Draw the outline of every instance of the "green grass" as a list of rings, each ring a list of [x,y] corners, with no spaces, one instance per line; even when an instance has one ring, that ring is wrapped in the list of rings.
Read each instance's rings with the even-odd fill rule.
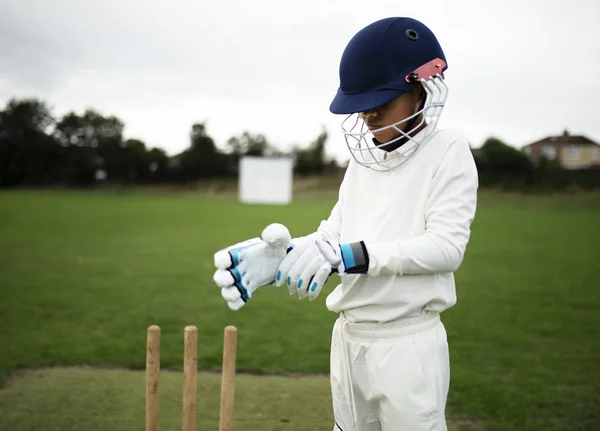
[[[229,324],[239,328],[237,369],[242,372],[273,374],[328,372],[330,330],[336,317],[324,307],[325,292],[315,303],[289,298],[286,289],[264,288],[238,313],[228,310],[212,280],[212,253],[221,247],[258,234],[270,222],[277,221],[288,225],[294,236],[309,233],[330,212],[333,194],[302,199],[291,206],[243,206],[230,197],[209,197],[190,194],[39,192],[0,192],[0,382],[8,383],[0,392],[0,429],[35,430],[42,421],[45,429],[133,429],[143,418],[143,373],[119,370],[55,369],[26,373],[23,378],[6,378],[21,369],[77,366],[120,367],[141,370],[145,363],[145,329],[153,323],[162,327],[161,363],[166,368],[181,369],[184,325],[195,324],[199,329],[199,368],[216,369],[220,366],[223,328]],[[464,266],[457,273],[458,304],[442,316],[450,339],[452,370],[449,410],[457,423],[476,423],[478,428],[494,430],[600,430],[600,196],[522,196],[483,192]],[[236,425],[245,431],[279,429],[331,429],[330,400],[326,378],[302,379],[240,376],[236,402]],[[214,429],[218,397],[214,374],[201,379],[199,425],[206,421]],[[169,404],[178,409],[179,375],[165,373],[165,430],[178,427],[179,413],[167,412]],[[201,401],[203,389],[213,395]],[[298,424],[303,417],[311,426]],[[293,396],[278,396],[285,390]]]
[[[145,406],[144,395],[145,373],[120,370],[59,369],[30,372],[0,393],[0,430],[42,429],[46,431],[85,430],[144,430]],[[305,377],[293,379],[277,376],[257,376],[239,375],[236,380],[234,424],[235,430],[288,431],[298,431],[310,429],[331,431],[333,420],[330,404],[315,402],[329,398],[329,388],[326,380],[321,377]],[[160,383],[160,430],[181,430],[181,417],[183,375],[175,372],[162,372]],[[197,410],[197,430],[218,430],[219,418],[220,374],[200,373],[198,381]]]

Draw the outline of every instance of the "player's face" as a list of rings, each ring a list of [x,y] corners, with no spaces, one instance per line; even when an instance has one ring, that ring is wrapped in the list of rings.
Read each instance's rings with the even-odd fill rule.
[[[385,104],[366,112],[360,113],[363,119],[377,140],[382,143],[388,142],[400,136],[400,133],[392,127],[381,131],[372,131],[395,124],[403,120],[417,112],[421,104],[421,92],[413,91],[402,95]],[[408,132],[406,129],[413,120],[409,120],[396,126],[399,129]]]

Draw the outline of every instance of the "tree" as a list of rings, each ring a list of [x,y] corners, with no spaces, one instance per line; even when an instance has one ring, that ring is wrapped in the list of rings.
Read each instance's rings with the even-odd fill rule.
[[[62,154],[60,166],[58,167],[60,180],[66,184],[75,185],[88,185],[94,183],[96,172],[103,166],[98,151],[98,141],[93,127],[88,118],[84,116],[80,116],[73,112],[69,112],[56,124],[55,136],[62,149]]]
[[[225,175],[227,172],[227,157],[217,149],[213,139],[207,133],[204,123],[197,123],[192,126],[190,134],[190,147],[178,156],[177,161],[179,172],[178,179],[185,181],[192,181],[201,178],[211,178]]]
[[[227,145],[231,154],[235,155],[238,159],[243,156],[252,156],[263,157],[269,152],[270,146],[265,136],[261,134],[253,135],[245,130],[239,137],[237,136],[232,137],[228,140]]]
[[[263,134],[253,135],[250,133],[245,131],[239,136],[233,136],[227,141],[227,145],[229,148],[231,153],[239,158],[243,156],[252,156],[261,157],[265,156],[269,149],[269,143]]]
[[[483,144],[476,159],[480,176],[480,181],[482,185],[503,185],[507,187],[521,187],[532,184],[535,179],[535,166],[529,157],[517,149],[506,144],[499,139],[490,136]]]
[[[148,173],[147,182],[155,184],[165,182],[169,180],[169,158],[165,151],[159,148],[153,148],[147,153]]]
[[[120,183],[126,181],[129,176],[129,169],[123,136],[124,123],[115,116],[110,116],[106,117],[93,110],[86,110],[83,117],[84,122],[91,131],[92,142],[97,146],[97,152],[102,169],[106,172],[108,181]]]
[[[239,162],[242,157],[247,156],[263,157],[268,156],[277,156],[281,154],[274,149],[268,142],[266,138],[263,134],[258,134],[254,135],[245,130],[241,135],[231,137],[227,142],[227,151],[228,153],[226,157],[227,171],[228,175],[237,175],[239,168]]]
[[[328,132],[324,129],[319,135],[310,145],[307,149],[294,148],[295,162],[295,170],[298,175],[308,175],[315,174],[319,175],[323,174],[326,165],[325,156],[325,147],[328,136]]]
[[[543,155],[538,158],[536,165],[536,185],[538,189],[552,189],[557,190],[566,188],[569,184],[569,176],[556,160],[552,160]]]
[[[141,181],[142,182],[149,177],[150,169],[150,163],[145,143],[143,141],[136,139],[129,139],[125,141],[124,148],[125,163],[127,170],[126,183],[134,184]]]
[[[59,150],[50,133],[55,121],[49,107],[43,102],[36,99],[27,99],[21,100],[11,99],[0,113],[0,186],[15,186],[23,184],[36,185],[47,183],[53,180],[55,162],[59,156]]]

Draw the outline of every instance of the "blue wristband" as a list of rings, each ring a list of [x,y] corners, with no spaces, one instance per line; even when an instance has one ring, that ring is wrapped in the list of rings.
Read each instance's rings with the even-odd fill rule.
[[[363,241],[344,244],[340,244],[341,253],[346,273],[351,274],[367,274],[369,267],[369,256],[365,245]]]

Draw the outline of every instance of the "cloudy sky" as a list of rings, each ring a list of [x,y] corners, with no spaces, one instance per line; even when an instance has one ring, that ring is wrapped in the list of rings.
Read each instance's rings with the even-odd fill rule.
[[[361,28],[375,20],[390,16],[411,16],[424,22],[436,33],[447,55],[449,68],[446,77],[451,92],[440,125],[461,130],[476,148],[490,135],[498,136],[517,148],[551,134],[560,134],[565,128],[600,142],[600,79],[600,3],[596,0],[505,0],[501,1],[431,0],[424,2],[332,0],[304,0],[295,2],[280,0],[163,0],[0,0],[0,103],[3,107],[10,98],[37,97],[49,103],[58,117],[71,109],[81,113],[89,106],[106,115],[116,115],[126,123],[125,138],[139,138],[174,155],[189,145],[188,133],[193,122],[204,122],[219,146],[223,146],[229,137],[248,131],[265,134],[271,143],[283,149],[295,144],[306,145],[326,127],[329,132],[328,154],[347,160],[348,156],[339,128],[342,118],[327,111],[338,85],[338,64],[347,41]]]

